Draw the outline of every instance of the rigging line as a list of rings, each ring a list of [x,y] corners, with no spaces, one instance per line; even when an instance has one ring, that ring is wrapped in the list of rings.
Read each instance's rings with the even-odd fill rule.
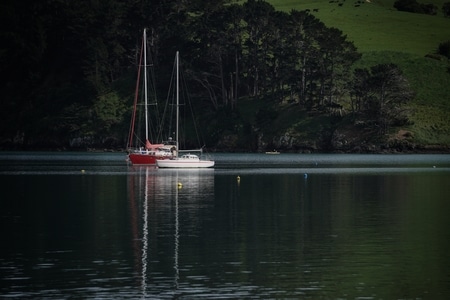
[[[184,76],[184,72],[179,72],[183,75],[181,75],[183,83],[184,89],[184,94],[186,98],[185,103],[187,103],[189,107],[189,109],[191,113],[191,117],[193,121],[193,125],[197,140],[197,145],[203,149],[204,145],[202,147],[202,141],[200,140],[200,136],[196,118],[193,106],[188,88],[187,79],[186,81],[186,76]],[[182,68],[182,65],[180,65],[180,68]],[[203,140],[204,142],[204,138],[202,136]]]
[[[164,116],[167,116],[162,123],[161,126],[165,126],[165,122],[168,121],[168,134],[170,138],[172,136],[174,124],[173,126],[173,117],[175,113],[175,111],[176,105],[174,104],[176,91],[174,86],[175,86],[174,82],[176,74],[176,57],[173,64],[172,74],[170,78],[169,86],[164,108]]]
[[[141,141],[143,140],[136,135],[135,138],[136,136],[137,143],[138,141],[141,145],[145,145],[144,141]]]
[[[155,120],[155,118],[154,109],[148,111],[148,122],[144,122],[146,129],[148,129],[148,137],[151,142],[156,141],[157,141],[158,137],[157,132],[158,134],[158,126],[159,122],[157,116]],[[140,101],[137,105],[140,107],[144,107],[145,108],[144,97],[141,92]],[[142,120],[142,116],[145,109],[141,109],[139,111],[139,120],[137,123],[141,125],[143,124]],[[137,130],[142,131],[142,126],[138,125],[138,129],[135,129],[135,133]],[[151,106],[155,106],[155,103],[147,103],[147,107]],[[156,125],[156,130],[155,128]]]
[[[169,93],[170,92],[168,92],[164,106],[163,111],[163,116],[162,120],[159,124],[159,131],[163,137],[164,133],[164,129],[168,116],[167,118],[168,112],[168,111]],[[170,81],[169,86],[169,91],[170,91],[172,83],[172,81]],[[170,129],[168,133],[170,136]]]
[[[133,138],[134,134],[135,122],[136,115],[137,103],[139,92],[139,85],[142,61],[143,53],[142,55],[142,50],[144,46],[144,40],[142,40],[141,47],[139,62],[138,73],[136,82],[136,86],[135,93],[133,109],[132,118],[131,123],[130,121],[129,138],[127,148],[132,146]]]
[[[162,137],[162,133],[160,125],[162,121],[161,113],[160,112],[156,86],[155,65],[151,49],[152,49],[153,43],[147,41],[148,44],[151,44],[146,48],[148,49],[147,64],[149,68],[149,76],[152,80],[149,80],[149,86],[148,88],[152,96],[152,101],[148,103],[149,107],[151,105],[155,107],[151,111],[154,117],[152,122],[150,122],[153,129],[149,132],[152,137],[152,140],[156,140],[159,141]],[[156,128],[154,127],[156,123]],[[152,33],[153,35],[153,30]]]

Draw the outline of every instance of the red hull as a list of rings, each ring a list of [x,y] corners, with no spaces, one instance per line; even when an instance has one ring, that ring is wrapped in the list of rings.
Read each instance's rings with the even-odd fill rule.
[[[156,160],[158,159],[159,160],[167,159],[171,158],[167,156],[162,156],[153,154],[139,153],[130,153],[128,156],[130,160],[133,165],[156,165]]]

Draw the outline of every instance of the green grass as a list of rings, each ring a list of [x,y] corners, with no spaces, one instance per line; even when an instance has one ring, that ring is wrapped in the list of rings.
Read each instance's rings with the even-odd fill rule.
[[[400,67],[412,86],[416,93],[416,97],[414,101],[417,104],[428,105],[432,99],[433,105],[450,110],[450,103],[449,99],[450,91],[450,74],[446,71],[450,64],[444,60],[437,60],[425,57],[418,56],[408,53],[385,51],[364,52],[362,58],[354,67],[361,67],[366,68],[378,64],[395,63]]]
[[[302,1],[268,0],[276,9],[288,12],[293,9],[300,10],[310,9],[311,13],[330,27],[335,27],[343,31],[361,52],[374,51],[395,51],[411,53],[422,56],[434,52],[439,44],[450,39],[450,19],[442,17],[441,6],[448,0],[438,0],[432,1],[439,9],[439,14],[435,16],[402,12],[397,11],[393,6],[394,0],[371,0],[371,2],[364,2],[355,8],[355,3],[362,1],[354,0],[336,0],[340,3],[329,3],[329,0],[308,0]],[[315,8],[319,11],[314,12]]]

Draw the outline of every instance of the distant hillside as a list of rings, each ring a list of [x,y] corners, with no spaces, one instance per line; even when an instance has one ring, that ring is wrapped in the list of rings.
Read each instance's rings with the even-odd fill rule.
[[[381,63],[395,63],[401,67],[416,93],[416,97],[410,108],[413,112],[411,118],[412,124],[404,129],[413,132],[414,143],[450,145],[450,64],[447,58],[436,59],[425,56],[435,53],[440,43],[450,40],[450,18],[443,17],[441,8],[448,0],[417,1],[423,3],[432,3],[439,8],[438,15],[434,16],[397,11],[393,6],[395,0],[306,0],[302,1],[270,0],[269,2],[277,9],[285,11],[295,10],[308,10],[328,26],[340,29],[353,41],[363,56],[356,67],[368,67]]]
[[[269,2],[277,9],[287,11],[294,9],[301,10],[309,10],[329,27],[335,27],[343,31],[355,44],[361,52],[376,51],[395,51],[411,53],[422,56],[435,51],[438,44],[450,39],[450,19],[443,17],[441,9],[443,4],[449,0],[424,0],[419,3],[432,3],[439,8],[438,16],[400,12],[393,7],[395,0],[314,0],[298,1],[270,0]]]

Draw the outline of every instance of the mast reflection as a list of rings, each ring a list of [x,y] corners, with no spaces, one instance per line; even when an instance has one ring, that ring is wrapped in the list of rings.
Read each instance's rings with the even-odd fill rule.
[[[131,217],[131,229],[133,236],[133,248],[135,259],[136,270],[139,274],[140,284],[143,298],[163,292],[173,294],[179,289],[180,279],[180,271],[179,264],[181,244],[180,240],[185,232],[190,235],[200,226],[199,214],[205,203],[212,203],[214,192],[214,169],[194,169],[190,170],[168,169],[159,169],[147,166],[132,166],[130,170],[128,181],[129,187],[129,198]],[[159,293],[157,289],[163,289]]]

